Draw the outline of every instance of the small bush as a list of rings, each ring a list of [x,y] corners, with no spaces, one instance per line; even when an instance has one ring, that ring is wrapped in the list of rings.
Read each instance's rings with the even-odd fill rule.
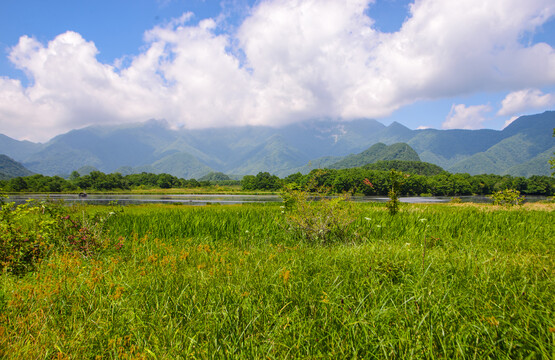
[[[322,191],[315,192],[311,192],[296,190],[285,188],[281,194],[284,204],[284,211],[287,230],[292,232],[311,243],[317,243],[324,244],[347,240],[351,223],[355,220],[358,211],[349,200],[349,194],[344,194],[338,197],[330,198],[326,197]]]
[[[493,199],[494,205],[511,206],[518,205],[522,205],[523,201],[524,201],[525,197],[520,195],[520,191],[512,189],[504,189],[506,190],[494,192],[492,195],[488,196],[489,198]]]
[[[401,188],[406,178],[410,176],[409,174],[404,174],[403,172],[391,169],[390,174],[390,189],[388,193],[390,200],[385,204],[388,209],[390,214],[394,215],[398,213],[401,202],[400,203],[399,197],[401,193]]]
[[[24,204],[16,205],[12,202],[2,202],[0,212],[0,269],[4,272],[8,272],[20,275],[33,270],[38,262],[54,251],[62,251],[77,252],[85,256],[93,254],[101,245],[105,220],[115,213],[111,212],[108,216],[98,215],[91,218],[82,214],[78,214],[75,208],[71,208],[59,203],[30,201]]]

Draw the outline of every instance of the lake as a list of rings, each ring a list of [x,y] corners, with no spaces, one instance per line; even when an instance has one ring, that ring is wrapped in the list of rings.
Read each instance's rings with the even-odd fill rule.
[[[222,194],[184,194],[180,195],[136,194],[90,194],[85,198],[81,198],[76,194],[16,194],[9,196],[9,200],[19,204],[31,199],[44,200],[63,201],[67,203],[76,203],[100,205],[106,205],[112,203],[117,203],[118,205],[153,204],[167,204],[198,205],[221,204],[261,203],[268,202],[281,202],[281,198],[277,195],[244,195]],[[446,203],[450,201],[452,197],[401,197],[400,201],[407,203]],[[352,199],[357,202],[385,202],[389,199],[384,196],[357,196]],[[492,201],[484,196],[460,196],[461,201],[466,202],[487,203]],[[546,197],[538,196],[528,196],[525,201],[532,202],[546,199]]]

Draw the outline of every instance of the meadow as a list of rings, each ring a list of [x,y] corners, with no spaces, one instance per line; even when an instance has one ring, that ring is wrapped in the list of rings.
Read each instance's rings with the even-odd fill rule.
[[[104,216],[100,246],[95,252],[55,251],[40,261],[32,271],[18,275],[5,271],[0,276],[0,356],[7,359],[96,358],[108,359],[305,358],[394,359],[448,358],[547,359],[555,356],[555,204],[527,204],[508,208],[478,204],[404,205],[396,216],[389,215],[384,204],[356,204],[352,204],[352,218],[341,241],[309,241],[286,221],[289,214],[281,204],[249,204],[230,206],[198,206],[153,205],[105,208],[96,206],[73,209],[77,217]]]

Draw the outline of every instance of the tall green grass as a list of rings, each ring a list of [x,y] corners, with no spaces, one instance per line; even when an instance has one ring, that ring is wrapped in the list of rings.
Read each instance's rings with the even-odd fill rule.
[[[425,236],[435,245],[441,244],[448,247],[490,248],[494,246],[498,250],[515,251],[514,246],[522,250],[548,251],[553,245],[554,211],[531,211],[525,208],[517,209],[500,209],[493,211],[491,206],[479,206],[417,205],[405,206],[404,211],[397,216],[390,216],[383,206],[359,204],[362,209],[360,214],[351,227],[351,243],[383,242],[403,244],[407,242],[423,242]],[[153,237],[166,239],[194,237],[214,242],[222,241],[249,247],[268,243],[296,245],[299,240],[287,231],[282,207],[277,205],[255,205],[247,204],[238,206],[188,207],[160,206],[144,206],[130,207],[122,214],[112,220],[111,227],[112,234],[116,236],[128,236],[135,233],[141,237],[148,233]]]
[[[507,210],[484,206],[404,205],[401,212],[392,218],[382,205],[361,205],[361,214],[351,226],[348,242],[322,246],[308,244],[286,230],[280,205],[256,205],[203,207],[147,206],[128,207],[108,223],[112,241],[97,257],[85,258],[72,254],[60,254],[39,265],[38,271],[23,278],[2,274],[0,298],[0,354],[6,358],[158,358],[294,358],[553,358],[555,341],[554,230],[553,207],[542,210]]]

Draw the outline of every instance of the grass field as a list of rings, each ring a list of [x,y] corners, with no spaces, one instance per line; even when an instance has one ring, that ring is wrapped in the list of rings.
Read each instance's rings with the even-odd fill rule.
[[[553,359],[555,354],[555,204],[535,204],[507,209],[488,205],[455,204],[431,205],[403,205],[400,214],[390,217],[383,204],[357,204],[356,218],[343,241],[325,245],[308,242],[288,230],[280,204],[196,207],[160,205],[126,207],[107,221],[108,235],[100,252],[88,258],[73,252],[58,252],[41,262],[36,270],[20,277],[6,273],[0,276],[0,356],[11,359],[90,358],[119,359],[234,358],[350,358],[450,358]],[[106,211],[101,206],[78,210],[90,213]]]

